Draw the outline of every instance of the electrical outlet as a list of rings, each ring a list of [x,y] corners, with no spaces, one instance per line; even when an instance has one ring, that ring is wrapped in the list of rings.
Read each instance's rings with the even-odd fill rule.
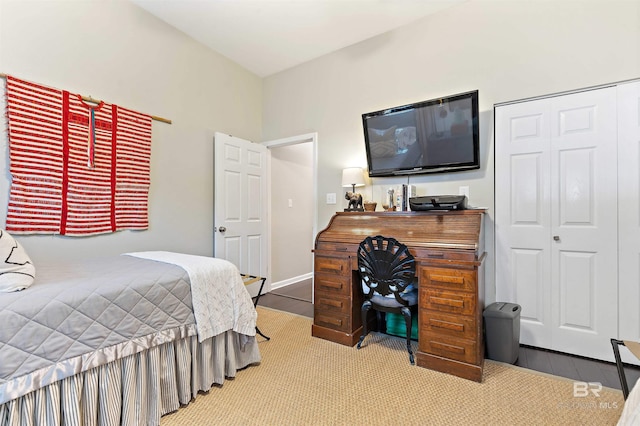
[[[326,204],[336,204],[336,193],[327,193],[326,196]]]
[[[460,186],[459,189],[459,195],[465,195],[467,198],[468,200],[469,196],[469,186]]]

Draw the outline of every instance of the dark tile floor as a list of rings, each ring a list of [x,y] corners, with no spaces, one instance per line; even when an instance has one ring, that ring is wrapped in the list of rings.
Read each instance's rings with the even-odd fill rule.
[[[308,317],[313,318],[314,313],[312,301],[312,291],[311,280],[307,280],[302,282],[289,285],[272,291],[261,296],[259,300],[259,305]]]
[[[615,364],[522,345],[521,344],[516,365],[525,368],[541,372],[568,378],[573,380],[587,382],[598,382],[607,387],[622,389]],[[269,293],[262,295],[259,301],[259,305],[308,317],[313,318],[312,290],[311,279],[277,289]],[[626,378],[630,389],[640,377],[640,368],[632,365],[625,365]]]

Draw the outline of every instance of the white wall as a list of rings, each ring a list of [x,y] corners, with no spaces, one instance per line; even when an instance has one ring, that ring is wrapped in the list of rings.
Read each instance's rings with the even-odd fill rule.
[[[409,183],[416,184],[418,195],[456,193],[461,185],[470,186],[470,205],[488,207],[485,230],[486,250],[487,304],[495,299],[493,242],[494,190],[493,107],[495,103],[640,77],[640,3],[636,1],[604,0],[518,1],[472,0],[396,30],[264,79],[263,108],[263,135],[267,139],[311,132],[319,133],[318,158],[319,181],[318,198],[318,229],[322,230],[340,206],[325,204],[326,193],[341,193],[341,169],[352,166],[366,166],[361,113],[472,90],[479,89],[481,170],[443,175],[412,176]],[[376,178],[373,184],[383,186],[407,182],[405,178]],[[365,188],[364,194],[374,193],[374,200],[380,202],[371,188]]]
[[[0,72],[45,85],[102,99],[118,105],[173,120],[173,125],[153,122],[150,203],[150,228],[145,231],[133,232],[127,231],[91,237],[23,236],[19,238],[35,262],[69,256],[83,257],[137,250],[167,250],[206,255],[213,254],[213,133],[219,131],[255,141],[261,141],[261,79],[220,55],[206,48],[129,2],[121,0],[51,1],[0,0]],[[6,132],[0,133],[0,226],[4,226],[9,184]]]
[[[313,207],[313,142],[271,148],[271,244],[271,282],[276,284],[280,281],[290,280],[312,272],[313,266],[313,258],[311,250],[313,246]]]
[[[606,0],[508,1],[473,0],[396,30],[262,80],[124,0],[48,1],[0,0],[0,72],[39,83],[91,96],[143,112],[172,119],[173,125],[154,122],[153,135],[149,230],[78,238],[54,236],[19,236],[34,260],[74,255],[86,256],[155,249],[210,255],[212,251],[213,203],[213,132],[219,131],[257,142],[318,131],[318,229],[323,229],[333,213],[344,205],[325,205],[326,192],[341,194],[341,169],[366,164],[361,121],[361,113],[474,89],[480,90],[482,168],[478,171],[447,175],[427,175],[410,178],[418,187],[418,194],[457,193],[459,185],[469,185],[471,205],[490,207],[487,217],[488,289],[493,289],[493,107],[494,103],[604,83],[640,77],[640,7],[637,1]],[[7,204],[9,178],[5,130],[0,132],[0,207]],[[374,182],[378,188],[407,181],[377,178]],[[0,226],[4,224],[5,207],[0,209]],[[363,194],[374,193],[371,188],[364,188]]]

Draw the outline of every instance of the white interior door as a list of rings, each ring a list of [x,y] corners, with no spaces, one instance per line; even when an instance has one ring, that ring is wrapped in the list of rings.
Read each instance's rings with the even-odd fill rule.
[[[618,85],[618,138],[619,150],[618,154],[619,192],[619,224],[620,228],[619,253],[619,339],[640,341],[640,200],[640,81]],[[636,358],[621,350],[624,361],[638,363]]]
[[[527,344],[600,359],[613,359],[609,338],[617,336],[617,144],[615,87],[496,107],[496,292],[498,300],[518,303],[522,306],[521,321],[521,342]]]
[[[552,98],[550,123],[551,133],[551,236],[551,262],[552,284],[551,304],[554,328],[552,335],[553,349],[595,358],[614,360],[609,338],[617,336],[617,299],[618,279],[617,248],[618,234],[617,211],[617,139],[616,88],[611,87]]]
[[[548,99],[497,107],[495,111],[496,164],[495,168],[496,238],[496,300],[521,304],[521,343],[533,346],[552,348],[551,297],[551,278],[550,161],[550,131],[549,126],[550,104]]]
[[[235,264],[242,273],[267,277],[268,220],[267,211],[267,149],[262,145],[224,134],[215,132],[214,162],[215,194],[214,217],[214,256],[228,260]],[[257,283],[248,288],[252,295],[256,295],[259,288]]]

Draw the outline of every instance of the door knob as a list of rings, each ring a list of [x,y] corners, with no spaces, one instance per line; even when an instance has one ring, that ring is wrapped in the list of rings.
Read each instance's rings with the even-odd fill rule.
[[[221,233],[224,233],[226,231],[226,227],[222,226],[218,228]]]
[[[556,241],[560,241],[560,237],[556,235],[554,237],[553,235],[553,240]]]

